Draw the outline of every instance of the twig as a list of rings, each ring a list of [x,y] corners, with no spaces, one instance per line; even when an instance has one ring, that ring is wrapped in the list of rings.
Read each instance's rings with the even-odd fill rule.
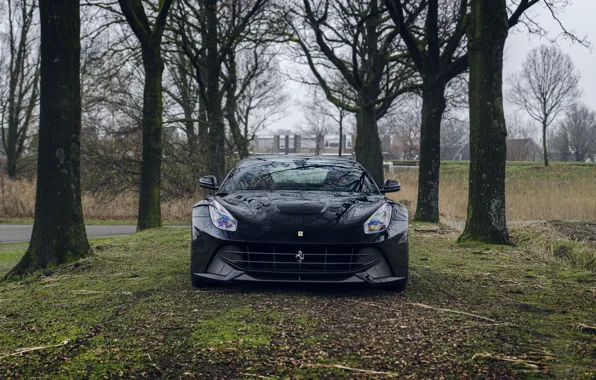
[[[68,339],[60,343],[55,345],[45,346],[34,347],[30,348],[26,348],[20,349],[12,353],[2,356],[0,356],[0,360],[4,359],[11,356],[17,356],[21,355],[25,353],[41,350],[49,348],[53,348],[57,347],[64,346],[69,343]]]
[[[341,365],[337,364],[304,364],[303,366],[314,368],[320,368],[318,367],[329,368],[335,368],[354,372],[365,373],[371,375],[383,375],[387,376],[396,377],[400,375],[393,372],[387,372],[370,370],[354,368]]]
[[[446,312],[458,314],[465,315],[485,320],[490,322],[497,323],[498,323],[496,320],[492,319],[482,316],[466,312],[449,309],[441,308],[439,308],[427,305],[420,303],[410,303],[411,305],[427,309],[431,309]]]
[[[509,362],[530,367],[528,368],[538,369],[542,366],[545,364],[537,361],[531,361],[515,358],[510,358],[502,356],[495,356],[491,354],[487,353],[476,353],[472,358],[472,360],[479,358],[491,359]]]
[[[256,374],[246,373],[239,373],[242,375],[251,377],[255,377],[263,379],[271,379],[271,377],[264,376]]]

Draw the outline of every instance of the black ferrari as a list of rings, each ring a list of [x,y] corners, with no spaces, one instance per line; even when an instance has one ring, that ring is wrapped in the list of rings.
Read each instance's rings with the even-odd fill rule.
[[[245,158],[231,171],[220,186],[213,175],[200,178],[200,187],[215,190],[215,194],[193,206],[191,258],[191,279],[193,287],[201,287],[211,283],[250,282],[354,283],[377,285],[401,291],[405,289],[408,277],[408,213],[404,207],[385,197],[384,193],[400,191],[399,181],[385,180],[383,188],[379,189],[367,171],[355,160],[337,157],[268,156]]]

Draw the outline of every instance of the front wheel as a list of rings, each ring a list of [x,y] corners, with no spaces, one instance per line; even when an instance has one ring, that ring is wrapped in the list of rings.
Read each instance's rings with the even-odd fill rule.
[[[191,279],[191,283],[194,289],[195,288],[203,288],[209,285],[200,277],[194,275],[192,268],[192,266],[191,265],[190,275]]]
[[[396,282],[389,284],[385,286],[385,289],[400,293],[405,291],[407,286],[409,275],[409,267],[406,267],[406,269],[405,278]]]
[[[404,279],[396,282],[385,286],[385,289],[400,293],[405,291],[405,290],[407,286],[408,279],[407,277]]]

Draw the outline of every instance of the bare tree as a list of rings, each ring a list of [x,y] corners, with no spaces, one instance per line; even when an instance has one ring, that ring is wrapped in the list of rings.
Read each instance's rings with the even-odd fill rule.
[[[225,95],[225,115],[236,150],[241,159],[247,157],[249,145],[254,138],[258,130],[266,128],[270,123],[284,114],[288,98],[283,91],[282,79],[277,69],[276,50],[271,48],[265,35],[260,34],[257,40],[253,39],[250,43],[235,50],[230,50],[224,62],[225,72],[222,76],[224,85],[228,88]]]
[[[507,135],[507,139],[529,139],[534,137],[536,132],[535,125],[521,117],[519,113],[517,112],[506,115]]]
[[[227,94],[232,95],[229,99],[234,100],[231,87],[238,85],[237,76],[233,71],[225,73],[225,63],[228,62],[228,68],[234,69],[235,55],[241,47],[257,35],[263,35],[273,23],[266,21],[268,0],[252,0],[246,1],[234,0],[221,6],[217,0],[202,0],[197,2],[189,0],[181,0],[175,10],[173,27],[175,33],[180,36],[180,48],[189,58],[195,73],[194,77],[198,85],[201,103],[199,107],[204,114],[205,122],[199,125],[199,139],[206,148],[205,153],[206,173],[215,175],[220,181],[225,176],[226,166],[226,138],[225,120],[235,116],[233,112],[227,112],[223,102]],[[239,126],[233,125],[232,130],[239,139],[241,147],[245,145],[238,132]]]
[[[547,46],[543,45],[530,51],[524,60],[521,71],[515,74],[508,80],[511,87],[509,94],[510,101],[526,110],[530,117],[540,123],[542,130],[542,135],[545,167],[549,165],[547,142],[547,129],[560,114],[567,109],[581,96],[578,86],[580,74],[576,69],[571,57],[564,53],[555,45]]]
[[[553,160],[558,161],[566,162],[571,160],[570,146],[569,137],[566,131],[560,125],[553,130],[549,131],[549,139],[550,153]]]
[[[118,0],[123,14],[136,37],[139,41],[142,53],[142,61],[145,74],[143,108],[143,160],[142,158],[137,231],[161,226],[160,192],[161,184],[162,137],[163,133],[162,118],[163,103],[162,88],[162,78],[164,67],[162,55],[162,39],[169,11],[174,0],[160,0],[153,26],[150,23],[141,0]]]
[[[401,159],[406,160],[413,160],[418,158],[420,151],[420,118],[421,114],[420,110],[421,104],[420,97],[415,94],[410,96],[404,96],[402,100],[393,108],[385,119],[380,123],[380,129],[383,135],[393,135],[396,140],[392,153]]]
[[[39,59],[37,40],[34,35],[37,29],[35,24],[37,4],[32,0],[7,0],[8,18],[8,32],[6,38],[5,52],[8,57],[6,67],[0,67],[0,79],[2,88],[0,90],[0,116],[1,138],[7,159],[7,173],[10,178],[16,178],[18,165],[31,136],[31,129],[35,118],[34,112],[38,103]]]
[[[80,182],[80,141],[81,119],[80,72],[80,29],[79,0],[43,0],[39,1],[41,28],[41,53],[40,113],[37,186],[35,209],[35,218],[30,245],[22,259],[4,278],[28,274],[34,271],[81,258],[91,253],[85,229],[82,208]]]
[[[357,135],[354,147],[357,160],[369,171],[376,182],[382,185],[384,176],[382,165],[382,151],[378,127],[378,120],[385,116],[396,98],[418,88],[417,77],[413,75],[410,68],[399,60],[399,40],[397,31],[389,28],[387,17],[382,16],[387,12],[381,0],[352,1],[338,0],[295,0],[288,9],[288,21],[290,38],[297,50],[297,58],[307,65],[316,80],[304,82],[320,86],[329,101],[338,107],[357,115]]]
[[[446,114],[441,123],[441,160],[454,160],[459,158],[459,153],[464,145],[468,142],[469,136],[469,121],[455,116]]]
[[[581,104],[573,104],[567,113],[564,120],[559,124],[559,131],[568,148],[569,155],[571,155],[575,161],[583,162],[590,158],[594,162],[596,158],[596,112],[592,110],[585,105]]]
[[[331,119],[329,116],[324,100],[317,96],[317,91],[315,90],[311,101],[308,102],[303,105],[304,119],[304,123],[298,128],[301,134],[302,142],[304,145],[306,137],[314,142],[312,149],[315,155],[319,155],[324,147],[324,137],[329,134],[331,130]]]
[[[434,0],[422,1],[400,0],[384,0],[396,28],[399,32],[407,49],[407,59],[412,67],[421,77],[422,82],[421,87],[423,100],[422,115],[422,133],[418,197],[415,219],[427,222],[439,222],[439,217],[440,131],[441,120],[449,96],[444,91],[468,69],[469,53],[466,49],[467,30],[470,24],[470,0]],[[586,41],[576,37],[573,32],[565,29],[557,17],[558,10],[568,5],[569,1],[549,0],[507,0],[505,5],[508,18],[507,23],[510,29],[522,23],[530,33],[546,36],[546,32],[541,25],[527,16],[526,11],[539,3],[555,18],[562,30],[561,34],[572,41],[587,45]]]
[[[264,67],[260,74],[251,78],[247,77],[242,81],[244,89],[240,94],[237,100],[235,113],[242,133],[247,144],[254,140],[256,133],[267,128],[285,115],[289,99],[288,95],[284,90],[284,80],[277,68],[277,63],[273,60]],[[240,69],[244,72],[248,72],[249,62],[246,67]]]

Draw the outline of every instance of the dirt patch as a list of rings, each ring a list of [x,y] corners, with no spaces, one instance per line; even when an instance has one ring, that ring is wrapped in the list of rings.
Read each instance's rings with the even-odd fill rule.
[[[596,223],[584,222],[574,222],[554,221],[550,221],[549,224],[551,226],[559,233],[574,241],[582,242],[596,248]]]

